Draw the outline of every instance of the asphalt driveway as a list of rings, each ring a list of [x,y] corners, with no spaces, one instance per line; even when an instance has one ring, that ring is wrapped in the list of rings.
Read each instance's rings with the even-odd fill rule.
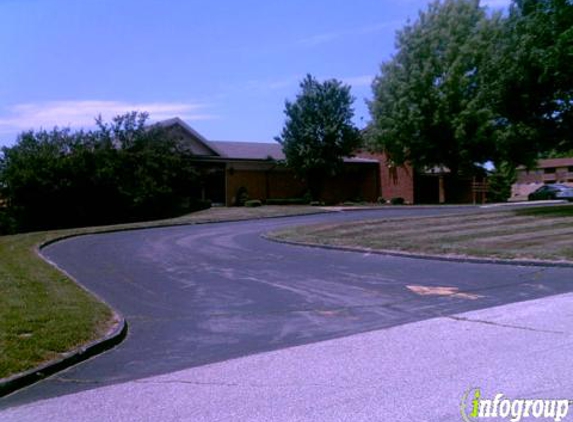
[[[422,320],[559,294],[573,290],[573,269],[459,263],[394,257],[292,246],[270,242],[261,238],[261,234],[287,225],[372,218],[377,216],[435,214],[450,212],[465,212],[467,208],[438,208],[434,209],[403,209],[340,213],[301,217],[144,230],[78,237],[50,245],[43,253],[122,313],[128,321],[130,329],[127,339],[117,348],[37,384],[0,400],[0,409],[37,400],[172,372],[253,354],[391,327]],[[457,294],[446,294],[456,288]]]

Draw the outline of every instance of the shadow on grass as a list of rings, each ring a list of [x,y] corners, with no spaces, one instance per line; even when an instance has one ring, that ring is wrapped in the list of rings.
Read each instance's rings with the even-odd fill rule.
[[[542,207],[530,208],[526,208],[520,209],[515,211],[516,215],[521,216],[554,217],[573,217],[573,205],[559,205],[561,206]]]

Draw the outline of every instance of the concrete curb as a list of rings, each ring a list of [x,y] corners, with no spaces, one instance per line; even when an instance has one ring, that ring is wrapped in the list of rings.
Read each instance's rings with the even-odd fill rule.
[[[109,350],[119,344],[126,338],[128,331],[128,322],[104,300],[100,297],[87,289],[73,277],[53,262],[42,255],[41,250],[54,243],[68,239],[81,236],[114,233],[119,232],[195,225],[252,221],[273,218],[297,217],[309,215],[326,214],[333,211],[317,210],[316,212],[310,213],[293,214],[285,216],[273,216],[257,217],[250,219],[230,219],[218,221],[191,222],[167,224],[158,224],[145,227],[125,227],[111,228],[97,231],[64,235],[47,241],[37,246],[34,251],[46,262],[54,267],[82,289],[113,310],[113,319],[117,321],[112,330],[102,338],[95,340],[69,352],[66,352],[64,357],[49,362],[32,369],[11,376],[0,380],[0,398],[35,383],[85,360]]]
[[[509,201],[504,203],[498,203],[483,205],[479,207],[485,209],[492,208],[517,207],[525,207],[544,206],[566,204],[570,202],[566,200],[538,200],[536,201],[517,201],[513,202]]]
[[[386,205],[363,206],[359,205],[349,206],[319,206],[319,208],[332,212],[361,211],[383,210],[410,209],[453,209],[457,208],[470,209],[478,209],[482,207],[477,204],[461,204],[421,205],[409,204],[411,205],[392,205],[384,204]]]
[[[327,245],[312,243],[300,242],[275,238],[267,234],[261,234],[262,238],[269,241],[291,245],[316,248],[328,250],[334,250],[359,253],[365,253],[406,258],[440,261],[463,263],[492,264],[501,265],[544,267],[573,268],[573,262],[531,260],[483,258],[459,256],[449,256],[418,253],[413,253],[390,250],[380,250],[357,247],[348,247]]]
[[[114,316],[118,321],[114,327],[107,335],[100,339],[91,342],[77,349],[67,353],[65,357],[47,363],[36,368],[0,380],[0,397],[3,397],[20,389],[35,383],[65,369],[110,349],[117,345],[127,336],[128,328],[126,320],[118,314],[114,312]]]
[[[128,331],[128,324],[124,317],[100,297],[86,288],[73,277],[54,263],[41,254],[41,249],[48,245],[75,236],[73,235],[55,238],[38,245],[35,249],[36,254],[47,263],[59,271],[83,290],[100,302],[106,305],[112,312],[112,320],[115,322],[109,332],[104,336],[100,338],[83,345],[78,348],[64,353],[62,357],[48,362],[37,367],[11,376],[6,378],[0,379],[0,398],[33,384],[54,374],[106,351],[114,347],[120,343],[126,338]]]
[[[112,309],[114,318],[117,322],[112,330],[104,337],[93,341],[75,350],[66,353],[64,357],[47,363],[38,367],[0,380],[0,398],[20,389],[26,387],[74,365],[106,351],[116,346],[126,338],[128,331],[127,321],[101,298],[87,289],[79,282],[41,254],[41,249],[54,243],[75,237],[119,232],[206,224],[229,223],[268,219],[307,216],[337,212],[364,211],[379,209],[386,209],[409,208],[413,209],[426,208],[439,208],[435,206],[381,206],[379,207],[350,207],[339,210],[318,208],[316,212],[298,214],[257,217],[246,219],[230,219],[218,221],[208,221],[165,224],[152,224],[146,227],[121,227],[90,231],[65,235],[46,241],[36,248],[36,253],[46,261],[73,281],[81,288]],[[461,262],[515,265],[573,267],[573,263],[543,261],[499,260],[482,258],[448,257],[433,255],[381,250],[372,250],[364,248],[342,247],[290,241],[273,238],[266,234],[260,236],[270,241],[298,246],[304,246],[332,250],[336,250],[412,258]]]
[[[320,210],[315,211],[317,212],[283,215],[254,217],[245,219],[238,218],[234,219],[231,218],[217,221],[177,222],[164,224],[159,223],[146,226],[136,227],[111,227],[98,230],[97,226],[86,229],[86,232],[80,233],[74,233],[60,236],[56,238],[48,240],[37,247],[37,251],[55,243],[76,237],[105,234],[155,229],[170,228],[188,226],[227,223],[235,223],[251,221],[257,221],[269,219],[273,219],[310,216],[333,213],[338,211]],[[55,264],[50,262],[51,266]],[[58,271],[62,271],[59,267]]]

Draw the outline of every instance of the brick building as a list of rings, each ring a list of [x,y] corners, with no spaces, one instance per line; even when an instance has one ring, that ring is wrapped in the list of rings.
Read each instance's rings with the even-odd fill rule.
[[[304,181],[296,177],[293,171],[280,164],[285,158],[279,143],[264,143],[209,141],[179,118],[175,118],[158,123],[185,142],[194,156],[195,163],[202,177],[202,186],[200,194],[203,198],[229,206],[234,204],[239,190],[246,189],[250,198],[263,200],[276,199],[301,198],[308,189]],[[395,166],[385,155],[365,152],[358,152],[355,156],[344,159],[344,165],[342,173],[325,181],[322,198],[326,203],[334,204],[346,201],[357,201],[376,202],[380,197],[388,200],[399,197],[409,204],[420,203],[455,203],[472,202],[472,179],[452,179],[447,169],[439,168],[430,169],[424,172],[416,171],[409,165]]]
[[[573,157],[569,158],[543,159],[538,161],[534,168],[528,169],[523,166],[518,167],[517,172],[517,180],[512,186],[512,193],[511,200],[526,200],[529,194],[544,184],[551,184],[558,183],[573,186]]]
[[[202,180],[202,190],[199,194],[206,199],[229,206],[235,204],[237,194],[240,189],[246,189],[250,198],[263,200],[276,199],[301,198],[308,189],[304,181],[296,177],[293,171],[279,163],[285,158],[279,143],[265,143],[209,141],[177,117],[158,123],[167,128],[173,136],[177,136],[187,144],[190,151],[194,156],[194,160]],[[342,173],[325,181],[322,200],[332,204],[350,200],[362,200],[375,203],[380,195],[379,159],[358,156],[344,159],[344,167]]]
[[[380,196],[387,200],[398,197],[404,198],[405,202],[409,204],[469,203],[476,202],[484,202],[485,198],[482,193],[474,193],[474,185],[485,182],[485,173],[479,177],[459,177],[453,178],[447,168],[438,167],[421,170],[416,170],[410,165],[395,165],[384,153],[376,154],[361,152],[357,156],[376,159],[379,163]]]

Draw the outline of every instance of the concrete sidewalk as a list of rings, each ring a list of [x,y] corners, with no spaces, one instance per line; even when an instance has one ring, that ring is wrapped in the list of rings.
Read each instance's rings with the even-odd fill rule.
[[[256,355],[41,401],[0,412],[0,421],[193,421],[461,421],[460,406],[463,394],[470,388],[480,387],[483,397],[502,393],[509,398],[573,399],[573,293],[420,322],[324,342]],[[564,420],[573,420],[572,408]]]

